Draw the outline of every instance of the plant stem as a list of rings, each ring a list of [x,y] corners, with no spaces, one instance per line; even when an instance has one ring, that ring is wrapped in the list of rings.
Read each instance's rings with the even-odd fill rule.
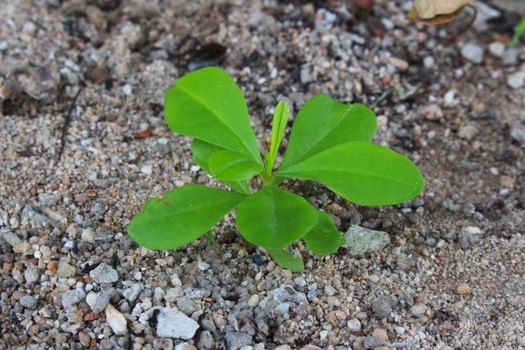
[[[207,233],[207,237],[211,245],[214,246],[216,245],[216,238],[213,232],[211,231],[213,230],[209,230]]]

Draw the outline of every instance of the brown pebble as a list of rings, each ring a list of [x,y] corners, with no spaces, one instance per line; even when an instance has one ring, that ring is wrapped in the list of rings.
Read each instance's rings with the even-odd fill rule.
[[[89,347],[91,341],[91,337],[86,333],[82,331],[80,331],[78,335],[80,343],[84,346],[87,347]]]
[[[372,336],[385,341],[388,341],[388,334],[386,330],[381,328],[375,328],[372,334]]]
[[[460,295],[465,295],[470,294],[471,290],[470,286],[466,283],[462,283],[458,285],[457,289],[457,293]]]
[[[404,70],[408,69],[409,65],[408,62],[402,59],[395,57],[391,57],[389,60],[390,63],[400,70]]]
[[[53,275],[55,275],[57,273],[58,267],[58,261],[54,260],[51,260],[47,265],[47,270]]]

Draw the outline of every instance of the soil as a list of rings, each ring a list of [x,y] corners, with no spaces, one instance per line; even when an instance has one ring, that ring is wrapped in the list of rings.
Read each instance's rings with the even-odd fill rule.
[[[461,20],[448,26],[426,26],[406,19],[407,3],[400,1],[375,1],[370,16],[342,1],[161,1],[37,0],[30,2],[4,0],[0,8],[0,330],[0,348],[55,349],[265,349],[525,349],[525,41],[512,50],[508,46],[523,3],[475,2],[479,18],[462,34]],[[300,242],[293,248],[302,253],[307,266],[303,273],[292,273],[276,266],[264,252],[242,241],[230,215],[215,228],[219,243],[212,247],[205,237],[177,251],[155,252],[138,247],[126,234],[126,226],[149,198],[191,182],[224,188],[191,161],[190,139],[173,134],[166,126],[162,113],[163,93],[177,79],[194,68],[215,64],[227,70],[243,89],[261,150],[268,146],[273,108],[279,99],[286,99],[295,113],[312,95],[323,91],[342,101],[368,104],[378,116],[378,134],[373,142],[389,146],[412,159],[424,173],[427,185],[420,197],[402,205],[387,207],[360,207],[348,202],[314,182],[288,182],[285,187],[308,198],[317,207],[331,213],[343,233],[353,224],[389,233],[391,245],[361,258],[351,257],[344,248],[329,258],[311,255]],[[196,321],[199,328],[187,337],[159,335],[169,312],[177,311]],[[108,292],[100,310],[91,303],[90,294]]]

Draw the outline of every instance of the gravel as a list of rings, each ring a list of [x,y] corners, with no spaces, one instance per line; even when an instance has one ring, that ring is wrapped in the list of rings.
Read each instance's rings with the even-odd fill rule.
[[[64,308],[68,309],[79,302],[84,299],[85,295],[85,291],[79,288],[74,290],[67,291],[63,294],[62,295],[62,304]]]
[[[349,254],[354,257],[359,257],[382,250],[390,243],[390,238],[386,232],[373,230],[358,226],[359,225],[352,225],[345,234],[346,244],[349,249]]]
[[[484,56],[484,48],[480,45],[476,43],[472,42],[469,42],[462,47],[461,52],[462,56],[469,61],[475,64],[480,64],[483,62]]]
[[[117,271],[106,263],[102,263],[94,269],[89,273],[90,277],[97,283],[105,283],[107,284],[116,282],[119,278]]]
[[[362,349],[366,347],[416,349],[517,349],[523,346],[525,231],[525,184],[523,175],[525,132],[523,69],[525,53],[522,42],[512,51],[507,48],[517,14],[525,10],[518,2],[475,2],[479,14],[474,25],[452,42],[447,37],[456,33],[453,26],[421,26],[405,19],[408,2],[375,3],[371,16],[362,19],[346,2],[210,1],[174,2],[146,1],[4,1],[0,7],[0,329],[0,350],[16,348],[185,349],[226,349],[230,345],[246,349]],[[229,71],[244,93],[261,151],[267,146],[273,108],[278,100],[286,97],[293,111],[291,120],[310,96],[323,91],[344,102],[361,102],[371,107],[379,118],[374,143],[388,146],[414,160],[426,178],[426,189],[417,199],[393,206],[365,207],[350,203],[316,182],[288,181],[280,185],[307,198],[314,206],[332,215],[340,232],[373,230],[329,257],[313,256],[300,241],[290,248],[304,256],[305,272],[295,274],[277,267],[265,251],[244,242],[237,233],[233,215],[226,216],[214,230],[218,244],[212,247],[205,236],[179,249],[155,252],[138,247],[127,234],[126,226],[148,199],[189,183],[225,188],[192,162],[190,139],[170,133],[162,115],[163,91],[191,68],[212,62]],[[160,335],[159,324],[170,334],[184,330],[183,337]],[[371,246],[369,236],[382,238]],[[182,320],[173,330],[173,318]]]
[[[29,295],[25,295],[20,298],[20,304],[24,307],[29,309],[33,309],[36,307],[38,300],[34,297]]]
[[[185,339],[191,339],[199,328],[199,324],[192,319],[188,317],[181,312],[175,312],[169,308],[161,308],[158,315],[156,332],[158,336]]]
[[[226,345],[226,349],[229,350],[237,350],[243,348],[243,346],[247,346],[252,344],[252,336],[249,334],[242,332],[227,332],[225,336]]]
[[[112,330],[116,335],[122,335],[128,333],[127,326],[127,320],[121,312],[111,305],[107,305],[105,312],[106,320],[108,324]]]

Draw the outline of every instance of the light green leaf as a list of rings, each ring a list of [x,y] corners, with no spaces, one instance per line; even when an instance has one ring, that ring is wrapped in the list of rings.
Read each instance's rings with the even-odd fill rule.
[[[269,253],[274,261],[280,266],[293,272],[302,272],[304,269],[304,265],[303,260],[301,256],[297,256],[281,248],[282,249],[277,249],[269,250]]]
[[[136,243],[149,249],[164,250],[177,248],[191,242],[204,234],[230,211],[236,207],[247,196],[239,193],[221,190],[199,185],[189,185],[169,191],[162,199],[153,198],[148,201],[142,211],[133,218],[127,229],[129,234]]]
[[[376,129],[376,116],[369,108],[361,104],[343,104],[325,94],[319,94],[310,99],[298,113],[293,126],[285,155],[279,169],[285,169],[327,149],[339,144],[357,141],[371,142]]]
[[[267,186],[258,192],[251,195],[241,202],[237,211],[237,226],[242,236],[248,241],[252,243],[263,247],[269,249],[281,248],[288,245],[306,234],[313,226],[317,222],[318,218],[316,211],[306,200],[299,196],[289,192],[280,189],[274,186]]]
[[[192,143],[192,153],[194,162],[197,164],[209,174],[213,176],[210,166],[210,159],[212,155],[218,152],[224,151],[224,149],[218,146],[213,145],[204,141],[198,139],[194,139]],[[228,186],[237,191],[246,194],[250,194],[250,189],[246,181],[224,181]]]
[[[262,165],[254,133],[251,127],[247,107],[242,92],[231,77],[224,71],[218,68],[206,67],[192,72],[179,79],[168,91],[165,97],[164,111],[166,120],[170,129],[178,133],[194,137],[228,150],[242,154],[246,158]]]
[[[335,192],[349,200],[362,205],[385,205],[399,203],[413,198],[418,195],[424,186],[425,182],[419,170],[409,159],[393,151],[388,148],[364,142],[350,142],[333,147],[311,157],[302,162],[278,172],[277,176],[293,177],[301,179],[317,180],[323,183]]]
[[[268,172],[271,173],[280,146],[284,135],[287,123],[289,116],[289,108],[285,101],[281,100],[277,105],[275,109],[272,123],[271,142],[270,149],[266,159],[268,164],[266,164]]]
[[[525,14],[524,12],[520,21],[516,27],[515,30],[515,32],[511,41],[510,46],[511,47],[515,47],[519,39],[525,32]]]
[[[262,165],[242,157],[240,154],[226,150],[221,150],[223,151],[214,152],[209,159],[210,170],[212,175],[221,180],[234,181],[240,181],[249,179],[264,170]]]
[[[322,212],[318,212],[319,218],[317,223],[303,238],[309,250],[313,253],[319,255],[329,255],[335,252],[346,242],[342,234],[338,230],[333,221],[333,219],[329,214]]]

